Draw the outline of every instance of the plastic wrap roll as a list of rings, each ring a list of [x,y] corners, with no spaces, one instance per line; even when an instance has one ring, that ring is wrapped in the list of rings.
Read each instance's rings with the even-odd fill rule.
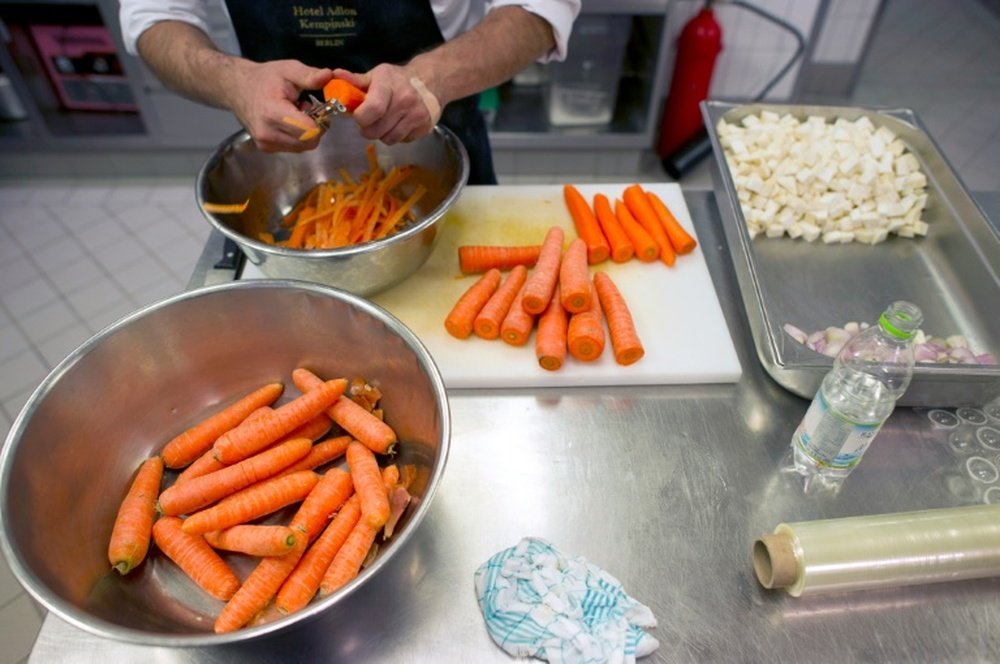
[[[754,568],[759,581],[765,588],[783,588],[793,596],[921,584],[1000,576],[1000,505],[974,506],[779,524],[773,534],[761,536],[754,542],[752,556]]]

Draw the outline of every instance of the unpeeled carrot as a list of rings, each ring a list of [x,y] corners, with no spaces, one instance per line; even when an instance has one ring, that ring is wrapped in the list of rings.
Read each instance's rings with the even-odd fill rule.
[[[501,271],[493,267],[485,273],[462,294],[446,317],[444,323],[446,330],[453,336],[460,339],[465,339],[473,332],[475,318],[479,313],[499,286],[501,279]]]
[[[610,254],[610,245],[595,215],[586,200],[576,187],[571,184],[564,184],[564,199],[572,218],[579,238],[585,242],[587,262],[592,265],[606,261]]]
[[[221,600],[229,600],[241,585],[239,579],[232,570],[202,537],[184,532],[182,528],[182,521],[179,517],[166,516],[157,520],[153,527],[153,538],[160,550],[183,570],[199,587],[212,596]]]
[[[307,438],[298,438],[282,443],[234,464],[179,484],[176,483],[162,492],[159,498],[159,508],[162,513],[168,515],[189,514],[255,483],[276,475],[285,468],[306,456],[312,447],[312,441]]]
[[[213,448],[209,448],[206,452],[187,466],[176,478],[174,484],[182,483],[194,478],[219,470],[227,466],[217,459]],[[249,422],[259,418],[263,413],[274,410],[271,406],[263,406],[250,413],[244,421]]]
[[[651,191],[647,191],[646,195],[652,207],[657,214],[676,253],[682,255],[689,253],[697,246],[696,240],[686,231],[660,197]]]
[[[594,209],[595,215],[608,241],[610,248],[610,256],[613,262],[623,263],[633,258],[635,249],[632,243],[612,209],[609,200],[606,195],[599,193],[594,196]]]
[[[283,555],[291,552],[296,540],[296,536],[293,530],[287,526],[277,525],[244,525],[240,524],[221,531],[211,531],[204,534],[204,538],[213,548],[242,553],[258,557]]]
[[[240,399],[186,430],[168,442],[164,447],[162,453],[165,466],[173,469],[185,467],[211,448],[217,438],[236,426],[250,415],[254,410],[272,403],[281,395],[284,386],[279,382],[274,382],[263,386],[244,396]]]
[[[155,513],[156,503],[163,474],[164,464],[161,457],[155,456],[147,459],[141,464],[120,506],[113,526],[108,549],[108,558],[113,568],[123,575],[128,573],[143,561],[148,551]]]
[[[674,266],[676,259],[676,255],[672,245],[656,212],[653,208],[640,185],[632,184],[625,188],[623,198],[625,205],[639,223],[650,235],[655,240],[660,252],[660,259],[669,266]]]
[[[536,335],[536,356],[542,369],[553,371],[558,370],[564,363],[566,354],[567,332],[567,315],[558,296],[559,290],[557,286],[555,295],[551,300],[545,311],[538,319],[538,327]]]
[[[382,528],[388,520],[390,511],[386,492],[377,461],[372,451],[362,444],[357,442],[353,442],[348,445],[346,455],[348,464],[355,489],[358,493],[362,512],[362,519],[368,523],[376,530]]]
[[[654,239],[633,216],[626,205],[620,200],[616,200],[614,210],[617,218],[626,234],[632,243],[635,250],[635,257],[642,262],[653,262],[659,257],[660,250]]]
[[[282,475],[303,470],[313,470],[345,454],[348,443],[353,439],[349,436],[338,436],[314,444],[308,454],[296,463],[282,471]]]
[[[352,474],[341,468],[334,468],[323,474],[312,491],[308,494],[288,525],[297,533],[302,533],[308,542],[313,541],[327,524],[332,514],[338,510],[348,500],[355,490]]]
[[[527,343],[534,325],[534,316],[525,311],[522,302],[525,286],[521,286],[501,324],[501,339],[509,345],[520,346]]]
[[[392,427],[349,398],[341,397],[327,410],[327,414],[346,432],[378,454],[388,454],[392,452],[397,440],[396,434]],[[293,371],[293,383],[303,392],[313,389],[321,383],[321,379],[307,369],[300,367]]]
[[[522,297],[522,306],[527,313],[534,315],[540,314],[546,309],[555,289],[557,284],[565,234],[561,227],[553,226],[547,231],[539,258],[534,269],[526,280],[524,293]]]
[[[320,595],[327,595],[337,590],[356,577],[376,538],[378,530],[362,518],[356,524],[334,557],[330,565],[326,571],[320,585]]]
[[[464,274],[472,274],[483,273],[493,268],[503,271],[509,270],[518,265],[523,265],[530,268],[536,264],[541,250],[541,245],[521,245],[517,246],[495,245],[463,245],[458,247],[458,254],[460,271]]]
[[[217,458],[225,464],[231,464],[246,458],[275,442],[301,425],[316,417],[332,405],[343,393],[347,385],[346,378],[325,381],[324,385],[308,391],[271,412],[266,412],[253,422],[246,422],[219,437],[213,446]]]
[[[305,607],[318,591],[324,576],[332,561],[358,522],[361,514],[358,496],[354,494],[337,513],[312,545],[305,553],[279,590],[275,598],[275,606],[283,613],[291,613]]]
[[[276,511],[286,506],[301,500],[310,492],[319,480],[319,475],[312,471],[301,471],[296,473],[275,477],[250,486],[229,496],[212,506],[194,513],[184,520],[183,527],[184,531],[191,534],[200,534],[241,524]]]
[[[587,259],[587,247],[583,240],[576,238],[570,243],[561,260],[559,275],[559,291],[563,308],[570,313],[576,313],[587,310],[591,307],[591,290]]]
[[[494,339],[499,337],[502,323],[514,300],[526,281],[528,270],[524,265],[517,265],[511,271],[500,287],[499,286],[474,319],[474,331],[480,337],[486,339]]]
[[[589,362],[597,360],[603,352],[605,345],[605,339],[602,310],[599,299],[595,293],[592,297],[593,304],[590,309],[572,315],[569,320],[567,331],[567,346],[570,354],[579,361]],[[587,285],[593,288],[592,284]]]
[[[594,276],[594,286],[601,304],[608,326],[609,333],[616,360],[619,364],[628,365],[638,361],[644,354],[644,349],[635,327],[633,319],[626,302],[613,280],[606,273],[598,271]]]

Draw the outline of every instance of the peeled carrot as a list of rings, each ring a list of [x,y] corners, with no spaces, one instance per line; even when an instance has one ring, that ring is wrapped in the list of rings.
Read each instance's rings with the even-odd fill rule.
[[[346,456],[352,479],[360,500],[363,520],[370,524],[376,531],[387,523],[390,511],[386,492],[377,461],[373,453],[364,444],[353,442],[348,445]]]
[[[222,600],[229,600],[241,585],[239,579],[232,570],[201,536],[189,534],[183,531],[181,518],[168,516],[157,520],[153,527],[153,537],[160,550],[183,570],[196,584],[213,597]]]
[[[169,468],[181,468],[186,466],[211,448],[217,438],[237,425],[256,409],[273,403],[283,392],[283,384],[274,382],[257,389],[175,437],[164,446],[162,453],[165,466]]]
[[[276,511],[286,506],[301,500],[310,492],[319,480],[319,475],[312,471],[301,471],[296,473],[275,477],[250,486],[229,496],[212,506],[194,513],[184,520],[183,527],[184,531],[191,534],[200,534],[241,524]]]
[[[594,196],[594,209],[595,215],[609,243],[612,261],[619,263],[627,262],[635,255],[635,248],[612,209],[608,197],[599,193]]]
[[[572,315],[569,319],[567,331],[567,345],[569,353],[575,358],[581,361],[588,362],[597,360],[603,352],[605,345],[605,338],[602,312],[599,298],[592,292],[592,305],[590,309]],[[588,283],[589,288],[593,289],[592,285]]]
[[[559,291],[563,308],[570,313],[576,313],[590,309],[591,304],[591,291],[587,260],[587,248],[583,240],[577,238],[572,241],[562,257],[559,274]]]
[[[295,544],[296,538],[294,531],[287,526],[277,525],[237,525],[221,531],[212,531],[204,534],[204,538],[213,548],[242,553],[255,556],[277,556],[289,553]]]
[[[642,262],[653,262],[660,256],[660,250],[655,240],[635,218],[624,203],[620,200],[616,200],[614,208],[616,216],[633,245],[635,252],[635,257]]]
[[[564,187],[564,199],[571,215],[579,238],[585,242],[586,248],[587,262],[592,265],[606,261],[610,254],[610,248],[609,243],[595,215],[586,200],[576,187],[567,183]]]
[[[527,277],[527,268],[523,265],[516,265],[499,288],[493,294],[474,319],[474,331],[480,337],[486,339],[494,339],[499,337],[502,323],[515,298],[520,291]]]
[[[341,103],[349,112],[353,112],[366,98],[366,93],[344,79],[331,79],[323,88],[324,99],[328,100],[335,99]]]
[[[320,595],[327,595],[337,590],[356,577],[374,542],[378,531],[362,518],[357,523],[351,531],[346,540],[335,555],[320,584]]]
[[[275,598],[275,606],[283,613],[291,613],[305,607],[318,591],[324,575],[336,555],[359,520],[361,514],[358,496],[354,494],[337,513],[312,545],[305,553],[279,590]]]
[[[147,459],[141,464],[119,508],[113,527],[108,549],[108,558],[113,568],[123,575],[128,573],[143,561],[148,551],[155,513],[156,502],[163,474],[164,465],[161,457],[155,456]]]
[[[538,320],[538,327],[536,337],[536,353],[540,366],[544,369],[552,371],[558,370],[564,363],[567,350],[567,315],[561,303],[559,296],[559,288],[557,287],[555,296],[551,300],[545,311]]]
[[[639,360],[644,354],[644,348],[638,336],[633,319],[626,302],[620,291],[610,277],[605,272],[597,272],[594,276],[594,286],[607,321],[609,333],[616,360],[620,365],[629,365]]]
[[[314,418],[331,406],[345,390],[347,383],[345,379],[328,380],[324,385],[307,392],[269,413],[263,413],[260,418],[252,422],[247,422],[224,434],[215,441],[213,448],[218,459],[224,463],[231,464],[243,459],[268,446],[301,425]]]
[[[529,268],[535,265],[541,250],[541,245],[506,246],[502,245],[463,245],[458,247],[459,268],[463,274],[473,274],[486,272],[490,269],[495,268],[503,271],[512,269],[519,264]]]
[[[697,245],[695,239],[686,231],[660,197],[651,191],[647,191],[646,195],[652,207],[657,214],[675,251],[679,255],[690,253]]]
[[[445,319],[444,324],[449,334],[460,339],[465,339],[471,334],[474,328],[474,321],[476,317],[499,286],[502,277],[499,269],[493,268],[489,270],[465,291],[455,304]]]
[[[534,316],[526,312],[523,307],[522,302],[524,291],[524,285],[514,298],[508,311],[501,324],[501,337],[504,342],[514,346],[520,346],[527,343],[534,325]]]
[[[526,280],[524,293],[522,297],[522,306],[527,313],[534,315],[540,314],[546,309],[555,289],[557,284],[565,234],[561,227],[553,226],[548,230],[542,245],[541,253],[535,267]]]
[[[188,514],[219,500],[255,483],[276,475],[285,468],[306,456],[312,446],[312,441],[307,438],[297,438],[275,446],[239,462],[216,471],[170,487],[163,491],[159,498],[159,508],[162,513],[168,515]]]
[[[341,397],[327,410],[327,414],[346,432],[378,454],[391,454],[397,440],[396,433],[388,424],[349,398]],[[323,381],[307,369],[300,367],[293,371],[292,377],[295,385],[304,392],[313,389]]]
[[[281,472],[286,474],[303,470],[311,470],[319,467],[328,462],[338,458],[345,454],[348,443],[353,439],[349,436],[337,436],[314,444],[306,456]]]
[[[625,188],[623,195],[625,205],[638,222],[654,240],[658,246],[660,259],[669,266],[675,265],[676,255],[672,245],[657,214],[653,208],[640,185],[632,184]]]

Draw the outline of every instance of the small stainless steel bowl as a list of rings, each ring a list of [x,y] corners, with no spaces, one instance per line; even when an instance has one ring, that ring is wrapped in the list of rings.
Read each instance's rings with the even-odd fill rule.
[[[384,567],[410,539],[426,513],[446,464],[450,440],[450,417],[444,385],[432,359],[417,337],[386,311],[357,296],[328,287],[303,282],[262,279],[204,288],[163,300],[119,320],[75,350],[46,377],[27,402],[13,424],[0,457],[0,545],[16,578],[38,602],[63,620],[96,635],[144,645],[201,646],[240,642],[287,628],[344,601]],[[399,436],[397,463],[415,465],[414,497],[395,534],[380,550],[373,563],[344,588],[276,621],[226,634],[214,634],[211,627],[223,604],[204,593],[154,546],[144,562],[124,578],[113,572],[107,559],[108,540],[119,505],[141,460],[159,452],[166,441],[222,404],[268,381],[283,380],[287,386],[282,402],[297,394],[289,376],[296,366],[307,366],[321,376],[363,377],[382,387],[384,415]],[[227,557],[240,579],[246,578],[256,561],[236,554]]]
[[[380,168],[387,170],[393,166],[413,165],[416,169],[407,182],[423,184],[428,190],[415,207],[417,219],[402,231],[390,237],[350,247],[326,250],[301,250],[279,247],[257,240],[259,231],[278,232],[281,220],[306,193],[320,182],[338,179],[341,168],[356,176],[370,169],[365,149],[371,142],[361,137],[354,122],[346,117],[334,116],[317,149],[301,153],[266,153],[259,151],[247,132],[238,131],[220,144],[197,175],[196,197],[200,208],[205,203],[250,203],[241,214],[202,213],[213,227],[234,241],[252,262],[268,277],[298,279],[334,286],[366,297],[397,284],[421,267],[433,249],[438,236],[438,224],[464,188],[469,172],[469,158],[459,139],[449,130],[438,125],[432,133],[416,141],[388,146],[379,142],[373,143]]]

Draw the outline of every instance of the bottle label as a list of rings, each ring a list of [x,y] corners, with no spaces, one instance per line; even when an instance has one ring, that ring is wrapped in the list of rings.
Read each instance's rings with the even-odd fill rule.
[[[807,411],[795,434],[795,440],[800,449],[820,465],[840,469],[850,468],[856,465],[883,424],[864,424],[851,421],[832,410],[820,390]]]

